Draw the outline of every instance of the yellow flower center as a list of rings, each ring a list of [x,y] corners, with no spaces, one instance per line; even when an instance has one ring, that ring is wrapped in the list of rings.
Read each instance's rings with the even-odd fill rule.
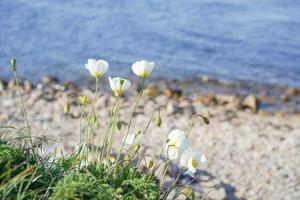
[[[193,168],[197,168],[199,165],[198,161],[194,159],[192,159],[192,166]]]
[[[141,75],[144,79],[145,78],[149,76],[148,72],[145,70],[144,70]]]
[[[170,141],[169,143],[169,147],[176,148],[178,148],[178,146],[176,142],[177,141]]]
[[[103,75],[99,72],[95,72],[91,75],[97,79],[98,79]]]

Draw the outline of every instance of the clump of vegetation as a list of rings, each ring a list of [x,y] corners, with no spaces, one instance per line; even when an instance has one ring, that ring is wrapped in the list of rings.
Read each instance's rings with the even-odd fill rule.
[[[208,118],[199,114],[193,116],[191,123],[187,131],[177,130],[171,131],[165,141],[158,158],[146,159],[142,152],[143,148],[141,141],[148,130],[149,125],[153,120],[154,112],[158,113],[157,124],[158,128],[162,124],[159,108],[155,108],[144,130],[133,132],[131,127],[135,112],[144,90],[146,79],[151,73],[155,64],[144,60],[136,62],[132,66],[133,72],[142,79],[142,88],[139,93],[128,118],[128,124],[124,127],[120,120],[119,112],[121,95],[132,85],[129,80],[117,77],[109,79],[109,83],[115,96],[115,100],[111,110],[108,124],[105,128],[101,123],[94,106],[99,93],[99,82],[109,67],[107,61],[89,59],[86,68],[95,79],[96,87],[94,97],[91,102],[87,96],[71,95],[63,109],[67,114],[75,102],[81,111],[80,142],[72,154],[58,158],[54,155],[47,157],[42,157],[37,153],[41,145],[36,145],[32,137],[30,124],[28,120],[17,75],[16,60],[12,58],[11,63],[16,82],[21,99],[21,106],[26,128],[21,130],[25,136],[22,142],[26,144],[26,148],[13,145],[4,140],[0,139],[0,199],[49,199],[54,200],[67,199],[120,199],[129,200],[133,199],[162,200],[170,198],[170,194],[175,199],[182,195],[189,199],[197,199],[188,184],[184,185],[176,183],[181,172],[167,190],[163,190],[164,179],[171,162],[178,162],[187,174],[197,179],[197,170],[206,159],[204,154],[192,149],[190,141],[188,137],[195,118],[200,117],[205,124],[209,123]],[[112,150],[113,136],[118,131],[125,135],[120,149]],[[12,126],[1,125],[0,130],[9,128]],[[167,160],[161,160],[162,154],[166,154]],[[144,166],[145,170],[138,170],[140,166]],[[87,105],[91,103],[91,108],[87,110]],[[156,179],[160,176],[161,180]],[[4,138],[1,133],[0,137]]]
[[[147,199],[152,200],[158,199],[161,190],[154,180],[154,178],[148,175],[144,175],[135,168],[127,166],[99,165],[93,164],[81,170],[68,174],[55,185],[53,194],[50,199],[56,200],[61,199],[129,199]]]

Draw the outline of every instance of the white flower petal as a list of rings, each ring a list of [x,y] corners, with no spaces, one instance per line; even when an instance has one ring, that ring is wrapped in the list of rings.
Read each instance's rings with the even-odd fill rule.
[[[109,81],[111,89],[114,91],[116,96],[118,96],[123,92],[127,90],[128,90],[131,85],[131,82],[129,80],[118,77],[113,78],[109,77]]]
[[[173,130],[169,133],[168,138],[171,140],[175,140],[184,138],[185,136],[184,132],[178,129],[174,129],[176,130]]]
[[[124,82],[122,86],[122,91],[124,91],[128,90],[131,85],[131,82],[125,79],[124,80],[123,78]]]
[[[192,154],[192,150],[193,149],[189,148],[187,150],[182,153],[180,160],[180,164],[184,167],[188,167],[188,161]]]
[[[140,60],[142,61],[138,61],[134,63],[133,62],[132,68],[133,72],[138,76],[145,78],[149,76],[151,73],[155,65],[155,63],[154,62],[150,62],[145,60]]]
[[[181,152],[177,151],[179,150],[173,147],[169,146],[167,149],[167,157],[171,160],[177,159],[179,157],[180,153]]]
[[[87,65],[86,63],[85,66],[93,77],[98,78],[102,77],[103,75],[107,70],[109,66],[107,62],[104,60],[100,60],[96,61],[95,59],[88,59]]]

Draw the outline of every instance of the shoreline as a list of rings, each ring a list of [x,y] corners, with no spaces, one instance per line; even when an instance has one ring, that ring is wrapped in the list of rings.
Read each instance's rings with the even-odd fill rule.
[[[201,76],[196,78],[192,78],[187,80],[177,79],[167,79],[160,77],[152,78],[147,80],[148,88],[151,97],[162,95],[173,98],[186,97],[191,99],[196,98],[204,104],[211,106],[225,106],[234,102],[242,105],[231,105],[238,110],[242,110],[249,106],[244,107],[243,102],[248,96],[253,96],[252,103],[257,105],[250,105],[250,110],[254,109],[251,107],[256,107],[255,112],[260,112],[274,114],[274,113],[289,114],[296,114],[300,113],[300,87],[289,87],[285,85],[256,83],[251,81],[227,81],[215,79],[212,79],[206,76]],[[22,87],[27,91],[39,88],[52,87],[61,90],[74,90],[75,93],[80,93],[82,90],[95,88],[93,80],[86,80],[81,84],[69,81],[60,80],[53,76],[48,75],[46,76],[40,77],[38,82],[34,83],[28,80],[21,80]],[[0,79],[0,93],[15,87],[14,80],[11,79],[7,81]],[[140,86],[137,79],[133,75],[133,90],[137,90]],[[106,91],[110,91],[108,81],[102,80],[102,86]]]

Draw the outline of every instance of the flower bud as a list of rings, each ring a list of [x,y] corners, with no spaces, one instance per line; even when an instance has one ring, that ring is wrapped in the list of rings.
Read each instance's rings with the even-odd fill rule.
[[[134,149],[136,151],[134,152],[138,152],[141,146],[140,144],[137,144]]]
[[[16,71],[16,58],[13,58],[10,60],[11,66],[12,71]]]
[[[153,160],[149,161],[148,165],[148,169],[151,169],[152,168],[154,164]]]
[[[157,127],[160,127],[162,122],[162,120],[160,116],[159,116],[157,120]]]
[[[89,100],[87,96],[86,95],[82,95],[78,97],[79,103],[83,105],[87,105],[89,102]]]
[[[117,125],[118,130],[121,130],[122,126],[121,122],[119,121],[118,120]]]
[[[202,116],[203,122],[207,125],[210,123],[209,118],[204,116]]]
[[[64,111],[65,113],[69,113],[70,111],[70,105],[68,101],[64,106]]]

